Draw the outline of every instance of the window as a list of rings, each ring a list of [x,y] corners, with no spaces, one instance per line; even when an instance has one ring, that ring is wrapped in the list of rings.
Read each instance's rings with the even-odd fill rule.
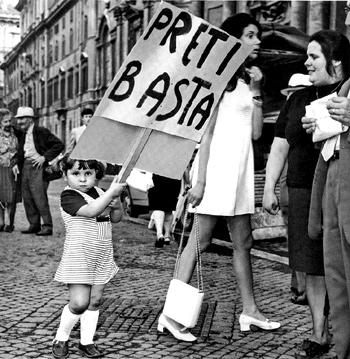
[[[57,61],[58,61],[59,51],[59,44],[57,39],[55,42],[54,56],[54,60]]]
[[[53,47],[51,43],[49,44],[48,53],[48,65],[50,65],[53,61]]]
[[[53,84],[52,79],[48,81],[47,99],[47,102],[48,106],[52,105],[53,99]]]
[[[75,78],[75,94],[78,95],[79,93],[79,66],[76,67]]]
[[[65,28],[66,19],[65,16],[63,16],[62,21],[62,29],[66,29]]]
[[[28,99],[27,104],[29,107],[33,107],[33,103],[32,88],[30,87],[28,87],[28,94],[27,92]]]
[[[59,33],[59,24],[57,23],[54,27],[54,33],[57,34]]]
[[[70,14],[70,21],[72,24],[74,17],[74,9],[75,8],[71,9]]]
[[[42,81],[41,84],[41,107],[44,107],[45,105],[45,81]]]
[[[65,75],[63,74],[61,78],[60,87],[60,96],[61,100],[65,100],[65,96],[66,90],[65,92],[66,88],[65,90],[66,82]]]
[[[112,61],[112,77],[113,79],[116,73],[116,50],[117,52],[116,45],[116,41],[115,38],[112,42],[111,40],[111,47],[112,55],[111,53]]]
[[[71,27],[69,37],[69,51],[71,52],[73,51],[74,43],[73,45],[74,38],[73,34],[73,30]]]
[[[45,67],[45,48],[43,45],[41,48],[41,66],[44,67]]]
[[[67,95],[68,99],[72,99],[73,97],[73,85],[74,87],[73,78],[73,68],[72,68],[68,70],[68,74],[67,83],[68,86],[67,91]]]
[[[58,84],[59,80],[58,82],[58,77],[57,75],[54,79],[53,84],[53,101],[57,101],[59,99],[58,88],[59,82]]]
[[[110,66],[109,45],[108,38],[109,30],[108,32],[108,27],[109,26],[105,25],[102,30],[102,32],[100,36],[101,40],[101,42],[99,48],[99,70],[100,68],[99,75],[99,83],[102,87],[107,86],[108,81],[109,77],[108,78],[108,73]]]
[[[83,61],[81,68],[81,92],[83,93],[87,91],[88,89],[88,61],[87,59]]]
[[[86,15],[84,15],[84,22],[83,29],[84,33],[83,34],[83,39],[86,40],[88,39],[88,16]]]
[[[62,58],[64,57],[66,53],[65,54],[66,48],[66,44],[65,35],[63,35],[62,38]]]

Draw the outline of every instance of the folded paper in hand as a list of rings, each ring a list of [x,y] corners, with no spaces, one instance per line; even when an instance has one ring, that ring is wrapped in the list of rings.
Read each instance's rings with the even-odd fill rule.
[[[312,102],[307,106],[305,107],[306,111],[305,117],[316,118],[316,128],[314,132],[312,138],[313,142],[318,142],[337,135],[347,130],[347,127],[342,125],[340,122],[333,120],[330,116],[326,106],[328,100],[338,95],[336,93],[332,93],[332,94],[316,100]]]

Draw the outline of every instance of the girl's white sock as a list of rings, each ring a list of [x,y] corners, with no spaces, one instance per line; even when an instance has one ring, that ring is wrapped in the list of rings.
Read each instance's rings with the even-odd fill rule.
[[[59,328],[58,328],[55,339],[59,341],[67,341],[69,338],[71,331],[76,323],[77,323],[81,315],[77,315],[72,313],[69,308],[68,303],[63,309],[61,316]]]
[[[80,321],[80,336],[81,340],[80,341],[82,345],[94,344],[93,343],[93,338],[96,331],[97,324],[99,316],[99,310],[94,311],[88,310],[86,310],[82,315]]]

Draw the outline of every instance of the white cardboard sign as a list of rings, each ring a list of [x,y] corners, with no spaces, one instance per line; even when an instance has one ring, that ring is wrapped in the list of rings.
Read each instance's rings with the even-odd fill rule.
[[[149,128],[199,142],[213,111],[228,81],[250,52],[251,48],[243,44],[238,40],[200,18],[196,17],[186,11],[162,2],[145,31],[126,59],[109,87],[95,112],[95,116],[106,118],[132,125]]]

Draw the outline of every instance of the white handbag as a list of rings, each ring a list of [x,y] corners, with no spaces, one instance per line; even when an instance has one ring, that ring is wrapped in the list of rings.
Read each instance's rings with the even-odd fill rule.
[[[146,193],[149,189],[154,187],[154,184],[152,178],[152,173],[145,171],[143,171],[133,168],[129,176],[126,180],[126,182],[129,186],[137,189]]]
[[[193,328],[197,323],[201,310],[204,295],[203,288],[203,284],[201,258],[199,240],[199,231],[197,215],[195,213],[195,218],[194,223],[196,235],[197,281],[197,287],[194,287],[177,279],[176,279],[179,267],[179,261],[183,244],[185,228],[183,228],[176,260],[174,274],[169,286],[163,311],[164,315],[172,319],[188,328]],[[185,224],[188,211],[186,209],[185,218]]]

